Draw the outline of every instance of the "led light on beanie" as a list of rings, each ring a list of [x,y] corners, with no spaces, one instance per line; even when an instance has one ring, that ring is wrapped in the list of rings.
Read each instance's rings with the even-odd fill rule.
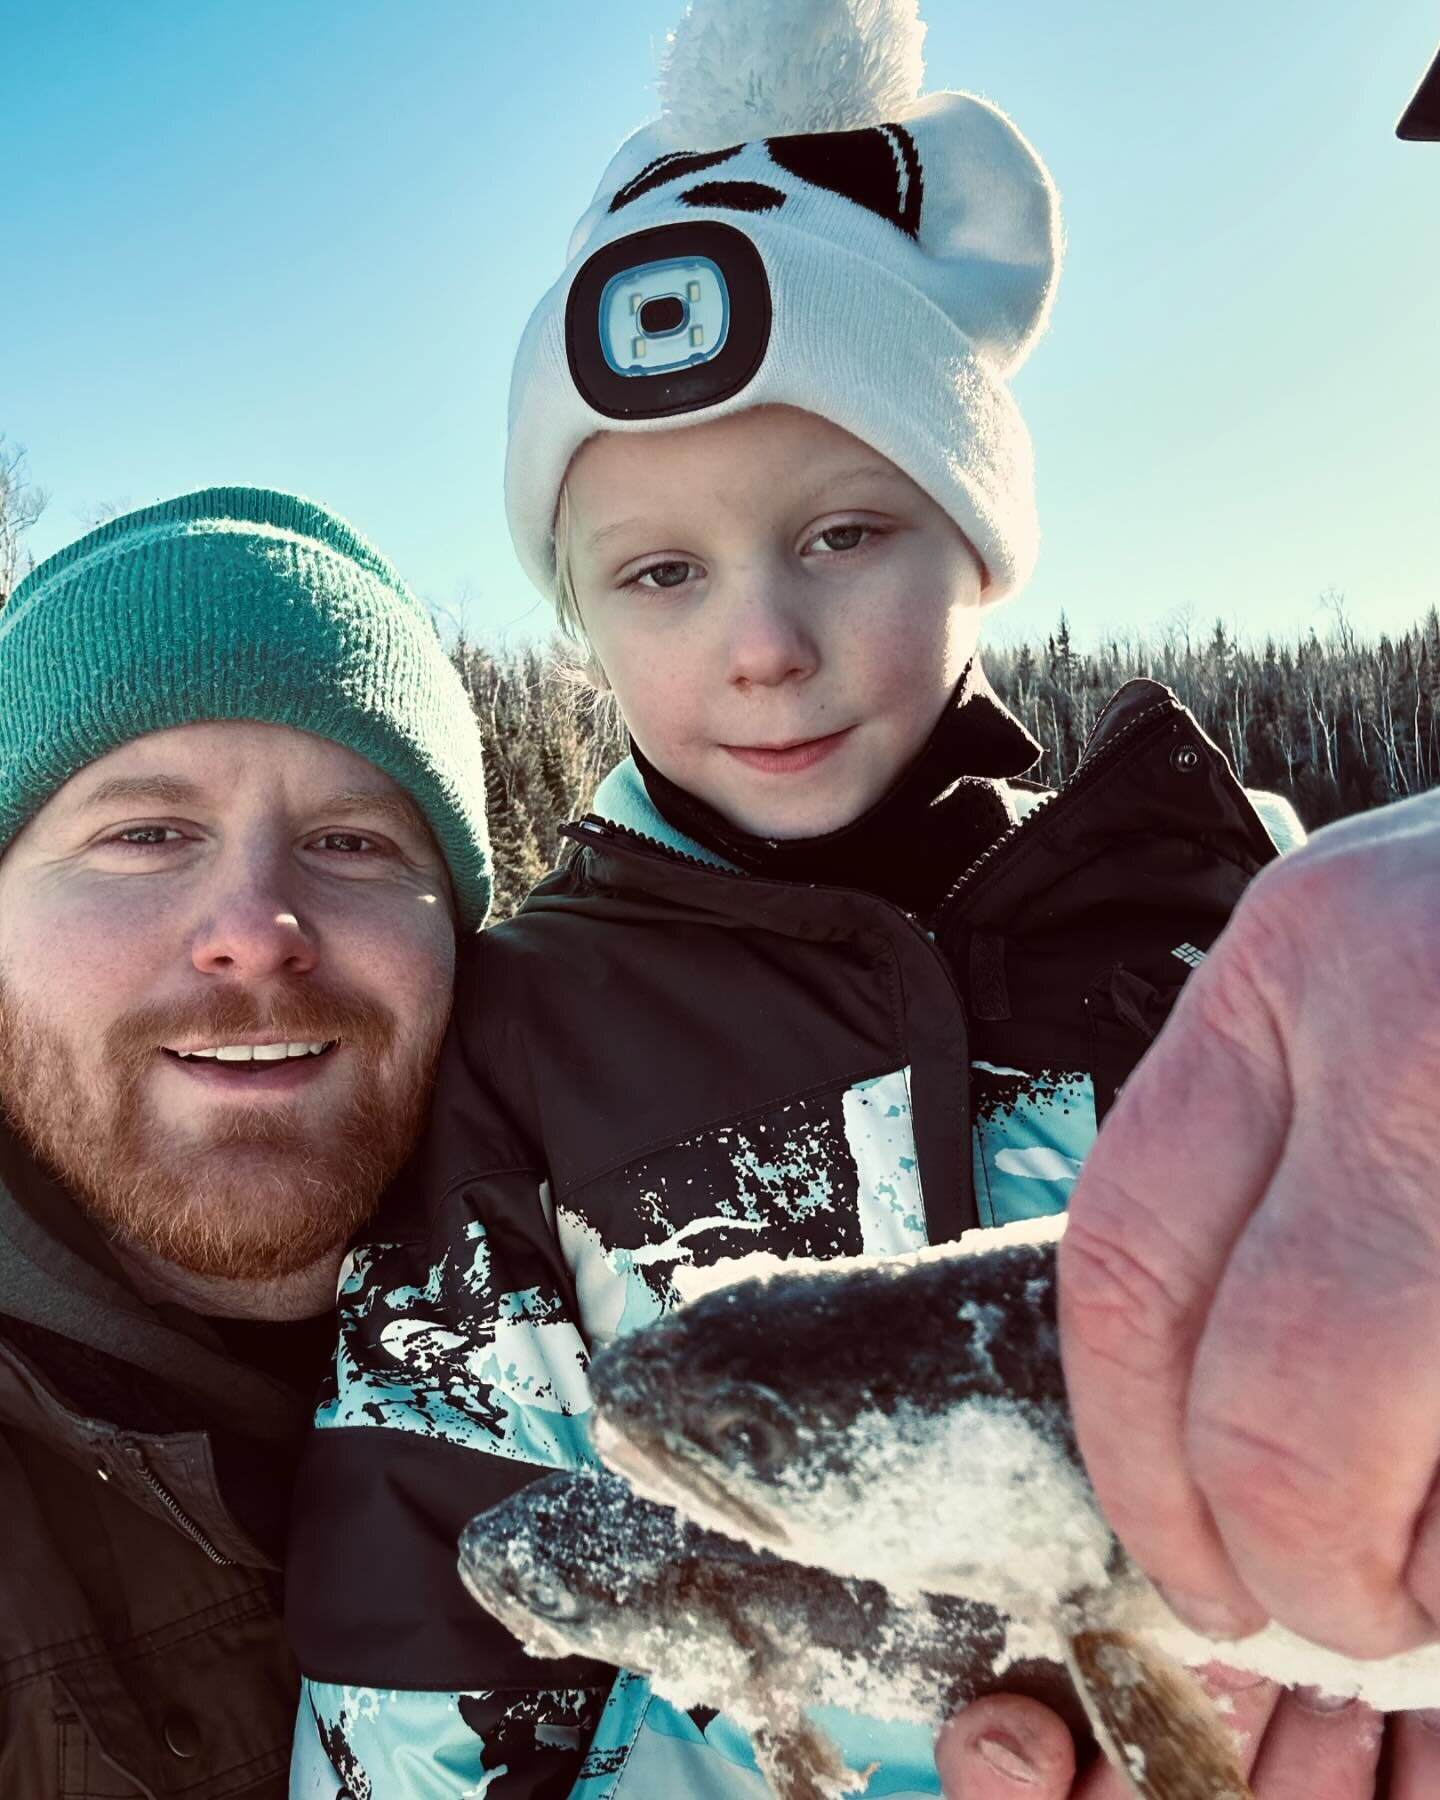
[[[757,371],[769,340],[771,321],[770,293],[762,260],[747,237],[725,224],[699,222],[664,226],[607,244],[586,262],[570,288],[566,320],[567,355],[576,390],[595,411],[610,419],[665,418],[708,407],[744,390]]]
[[[512,385],[506,475],[507,516],[521,561],[542,591],[555,592],[553,523],[562,482],[576,449],[599,430],[657,430],[764,404],[790,405],[826,418],[888,457],[952,516],[989,572],[988,600],[1014,592],[1029,575],[1037,545],[1030,441],[1007,385],[1047,322],[1061,257],[1058,199],[1043,162],[1019,132],[991,103],[961,92],[920,96],[923,30],[914,0],[694,0],[668,43],[660,118],[621,146],[571,240],[569,267],[532,315],[518,352]]]

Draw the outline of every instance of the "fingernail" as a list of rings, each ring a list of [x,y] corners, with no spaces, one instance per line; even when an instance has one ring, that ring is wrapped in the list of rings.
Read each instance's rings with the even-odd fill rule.
[[[1165,1603],[1181,1622],[1202,1635],[1219,1640],[1233,1640],[1248,1634],[1256,1628],[1224,1604],[1206,1597],[1193,1595],[1167,1587],[1160,1587],[1158,1591]]]
[[[1333,1714],[1347,1709],[1355,1705],[1355,1696],[1332,1695],[1312,1686],[1298,1686],[1293,1690],[1296,1701],[1307,1711],[1317,1714]]]
[[[1233,1668],[1221,1663],[1210,1663],[1200,1667],[1195,1671],[1205,1688],[1213,1694],[1230,1694],[1244,1692],[1261,1685],[1267,1678],[1258,1674]]]
[[[1018,1741],[1006,1732],[988,1732],[975,1741],[974,1747],[991,1768],[1012,1780],[1028,1785],[1034,1785],[1037,1779],[1036,1771],[1025,1755]]]

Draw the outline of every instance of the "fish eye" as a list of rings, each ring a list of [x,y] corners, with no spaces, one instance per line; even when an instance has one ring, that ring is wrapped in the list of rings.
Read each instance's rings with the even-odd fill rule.
[[[717,1447],[726,1451],[733,1460],[765,1463],[774,1460],[772,1453],[774,1448],[772,1437],[767,1427],[755,1420],[738,1417],[718,1426],[715,1433]]]
[[[794,1458],[798,1445],[798,1433],[793,1415],[776,1394],[755,1384],[740,1384],[726,1391],[698,1423],[697,1438],[729,1466],[745,1465],[762,1476],[774,1476]]]
[[[530,1611],[539,1617],[561,1623],[576,1622],[585,1616],[586,1609],[583,1603],[575,1594],[558,1582],[541,1578],[525,1584],[519,1597]]]

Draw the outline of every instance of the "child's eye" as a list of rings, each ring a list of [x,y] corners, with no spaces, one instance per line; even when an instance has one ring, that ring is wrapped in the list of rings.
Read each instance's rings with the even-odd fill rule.
[[[643,570],[633,578],[633,585],[665,589],[672,589],[681,586],[690,578],[695,566],[687,561],[679,559],[673,559],[654,564]]]
[[[828,527],[818,533],[805,547],[807,553],[826,555],[854,551],[875,534],[874,528],[863,524],[853,523]]]

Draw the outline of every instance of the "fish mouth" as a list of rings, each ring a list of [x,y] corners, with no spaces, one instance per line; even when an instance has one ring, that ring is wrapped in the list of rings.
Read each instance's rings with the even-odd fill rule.
[[[724,1486],[686,1442],[622,1427],[599,1415],[590,1423],[593,1447],[607,1467],[625,1478],[641,1497],[684,1513],[703,1526],[780,1552],[789,1546],[789,1535],[777,1519]]]
[[[509,1631],[536,1656],[565,1657],[572,1653],[573,1645],[547,1621],[531,1612],[505,1581],[481,1564],[475,1548],[463,1539],[457,1567],[461,1581],[473,1600]]]

